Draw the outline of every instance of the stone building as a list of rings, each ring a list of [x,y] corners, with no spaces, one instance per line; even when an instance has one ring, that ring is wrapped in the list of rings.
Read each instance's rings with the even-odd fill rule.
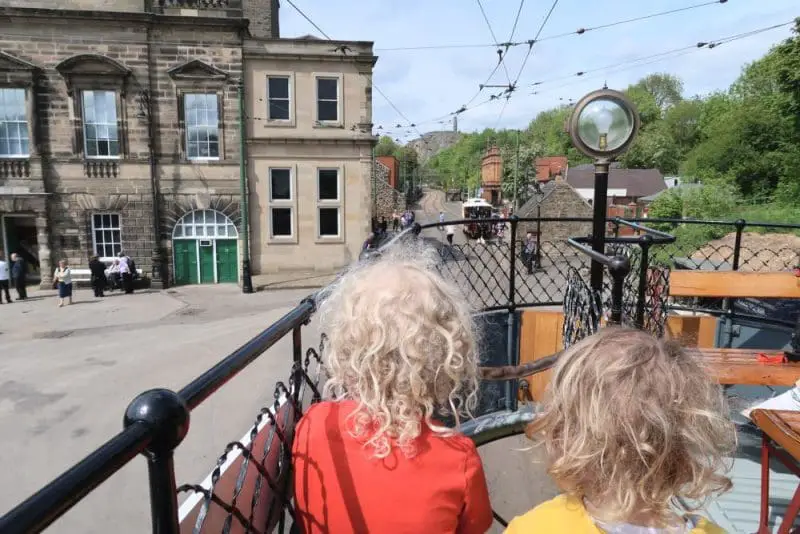
[[[250,27],[261,37],[277,37],[277,0],[0,0],[0,210],[4,252],[24,252],[41,273],[41,286],[49,286],[55,260],[66,257],[73,266],[85,267],[89,253],[108,258],[124,250],[157,286],[172,282],[183,283],[237,281],[240,231],[238,88],[242,75],[242,49],[250,15],[257,22]]]
[[[502,191],[501,193],[502,182],[503,162],[499,147],[493,145],[488,148],[481,161],[481,187],[483,191],[482,198],[495,206],[499,205],[502,200]]]
[[[394,213],[402,213],[406,208],[406,199],[404,194],[392,185],[391,171],[390,167],[386,166],[378,157],[374,163],[373,187],[374,187],[373,195],[374,211],[373,215],[379,222],[381,218],[385,218],[390,224]],[[396,158],[391,158],[396,162]]]
[[[357,259],[362,245],[370,229],[372,164],[372,149],[378,139],[372,135],[372,70],[376,61],[371,42],[326,41],[308,36],[295,39],[249,39],[245,47],[248,172],[251,202],[252,270],[254,274],[292,270],[336,270]]]
[[[541,194],[535,195],[518,210],[517,215],[521,218],[534,218],[538,217],[547,218],[585,217],[590,219],[593,214],[592,208],[572,186],[562,178],[558,177],[545,185],[541,186]],[[564,221],[544,222],[537,226],[536,222],[525,221],[520,223],[519,236],[523,236],[529,231],[536,233],[538,227],[541,232],[541,240],[549,243],[556,244],[560,247],[568,237],[591,235],[592,222],[568,222]]]

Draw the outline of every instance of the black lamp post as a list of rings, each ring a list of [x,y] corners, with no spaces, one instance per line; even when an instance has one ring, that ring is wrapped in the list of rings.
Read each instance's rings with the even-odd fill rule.
[[[580,152],[594,159],[595,178],[593,214],[592,249],[598,253],[605,254],[605,244],[608,180],[610,163],[629,148],[637,133],[640,123],[639,116],[634,104],[622,93],[604,88],[588,94],[578,101],[569,119],[569,132],[573,143]],[[593,259],[591,267],[591,287],[596,291],[602,291],[603,281],[603,265]]]

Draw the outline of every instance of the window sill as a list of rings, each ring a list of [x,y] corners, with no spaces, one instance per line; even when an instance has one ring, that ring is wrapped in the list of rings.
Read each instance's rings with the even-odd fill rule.
[[[292,128],[296,127],[296,121],[292,119],[285,120],[283,119],[268,119],[263,122],[263,127],[271,127]]]
[[[323,244],[321,245],[330,244],[344,244],[345,240],[343,236],[316,236],[315,240],[315,244]]]
[[[288,236],[286,237],[269,237],[267,241],[268,245],[298,245],[298,240],[296,236]]]
[[[320,121],[318,120],[314,122],[313,128],[318,129],[344,129],[344,124],[340,121]]]

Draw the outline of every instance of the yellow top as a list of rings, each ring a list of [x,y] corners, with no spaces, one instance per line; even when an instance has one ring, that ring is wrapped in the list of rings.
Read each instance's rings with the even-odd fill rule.
[[[572,496],[561,495],[553,499],[543,503],[527,513],[512,520],[504,534],[604,534],[603,530],[597,526],[580,501]],[[695,527],[691,530],[691,534],[725,534],[725,530],[701,517]]]

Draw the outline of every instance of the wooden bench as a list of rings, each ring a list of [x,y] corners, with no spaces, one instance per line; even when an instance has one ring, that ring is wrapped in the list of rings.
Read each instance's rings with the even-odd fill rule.
[[[800,278],[791,272],[771,272],[767,273],[730,271],[726,272],[673,270],[670,274],[669,297],[741,298],[774,298],[791,299],[800,298]],[[800,363],[763,363],[758,361],[758,353],[772,354],[778,352],[774,349],[757,350],[753,349],[696,348],[698,352],[708,364],[710,369],[719,379],[721,384],[732,385],[738,384],[747,385],[792,386],[800,376]]]
[[[795,474],[800,476],[800,433],[800,412],[759,409],[751,411],[751,417],[754,423],[761,429],[763,434],[761,454],[761,498],[760,521],[758,534],[770,534],[769,522],[769,466],[771,457],[776,458]],[[800,511],[800,486],[799,484],[788,506],[781,525],[777,534],[789,534],[795,519]]]

